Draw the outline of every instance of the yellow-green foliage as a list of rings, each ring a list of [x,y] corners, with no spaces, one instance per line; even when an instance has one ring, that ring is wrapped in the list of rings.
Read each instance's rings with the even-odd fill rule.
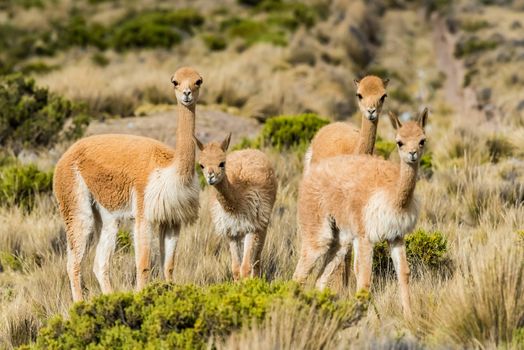
[[[125,252],[131,252],[133,249],[133,242],[131,233],[129,230],[121,229],[120,229],[117,234],[117,248]]]
[[[27,165],[13,164],[0,169],[0,202],[4,205],[17,205],[26,210],[31,210],[33,207],[38,194],[51,192],[53,172],[44,172],[39,170],[37,166],[33,164]]]
[[[485,20],[466,19],[462,21],[461,20],[460,27],[461,29],[467,32],[475,32],[480,30],[486,28],[490,27],[490,23]]]
[[[379,136],[378,135],[374,148],[374,153],[386,159],[388,159],[391,154],[396,148],[395,142],[384,140]]]
[[[285,46],[287,43],[286,32],[278,26],[271,25],[267,22],[240,18],[232,18],[225,21],[221,24],[221,29],[231,38],[240,38],[244,40],[247,45],[252,45],[259,42],[264,42],[271,43],[275,45]]]
[[[495,49],[498,45],[498,42],[493,40],[484,40],[476,37],[472,37],[458,42],[455,46],[455,51],[454,53],[455,57],[460,58],[479,52]]]
[[[448,251],[448,247],[447,240],[440,231],[428,232],[422,229],[418,230],[406,236],[405,240],[407,256],[410,266],[416,270],[419,266],[431,269],[441,269],[445,270],[449,268],[451,261],[447,255]],[[383,242],[374,246],[374,257],[373,266],[375,271],[379,273],[384,273],[388,271],[393,271],[393,267],[387,243]]]
[[[0,145],[31,147],[44,146],[50,146],[59,141],[65,123],[68,119],[72,120],[71,126],[66,130],[64,135],[68,138],[75,138],[80,137],[89,121],[88,117],[82,114],[78,106],[63,98],[52,94],[45,88],[37,87],[33,79],[24,77],[20,75],[12,75],[0,78]]]
[[[314,114],[300,114],[302,115],[280,116],[272,117],[267,119],[261,132],[257,138],[253,139],[243,138],[239,144],[235,145],[234,149],[272,147],[279,151],[292,149],[304,150],[319,129],[323,126],[329,124],[328,120],[321,118]]]
[[[119,293],[100,296],[88,302],[81,302],[74,305],[66,319],[60,316],[54,317],[41,331],[35,343],[27,347],[31,349],[66,349],[79,348],[102,349],[135,349],[139,348],[158,349],[202,349],[207,347],[210,339],[219,340],[232,332],[251,322],[261,322],[274,305],[294,307],[314,307],[317,314],[323,314],[335,318],[342,324],[355,321],[355,316],[361,317],[367,305],[367,297],[359,298],[358,302],[337,300],[335,296],[328,291],[304,291],[294,282],[279,282],[269,283],[255,278],[239,283],[226,283],[202,287],[191,285],[179,286],[163,283],[152,284],[138,294],[128,293]]]

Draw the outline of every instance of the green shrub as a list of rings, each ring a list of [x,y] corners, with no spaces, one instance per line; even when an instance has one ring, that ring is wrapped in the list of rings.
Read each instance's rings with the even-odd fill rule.
[[[482,29],[490,27],[490,23],[485,20],[480,20],[468,19],[470,20],[465,20],[461,21],[460,25],[461,29],[467,32],[475,32]]]
[[[254,6],[258,5],[264,1],[265,0],[237,0],[238,3],[244,5],[250,6]]]
[[[59,141],[61,136],[74,138],[80,136],[89,121],[88,117],[81,113],[81,108],[66,99],[52,94],[45,88],[36,87],[34,80],[29,78],[24,78],[19,74],[0,78],[0,145],[5,146],[27,147],[50,146]],[[61,135],[65,123],[70,118],[73,122],[70,127]]]
[[[22,263],[20,259],[14,254],[10,252],[4,251],[0,251],[0,272],[8,269],[14,271],[21,271],[22,269]]]
[[[51,192],[53,172],[46,172],[40,171],[34,164],[26,165],[15,164],[0,169],[0,203],[10,205],[17,205],[27,210],[31,210],[35,203],[36,197],[38,194]]]
[[[78,46],[82,47],[93,46],[103,49],[107,47],[107,40],[109,33],[107,29],[98,23],[91,24],[87,23],[86,19],[81,15],[74,15],[64,24],[58,22],[54,24],[55,30],[57,31],[58,41],[57,45],[61,48],[68,48],[74,46]]]
[[[211,50],[214,51],[218,51],[222,50],[226,48],[227,44],[226,40],[222,36],[213,34],[204,34],[206,35],[202,35],[202,39],[207,47]]]
[[[302,114],[291,116],[278,116],[267,119],[262,130],[260,137],[260,142],[262,146],[273,147],[280,151],[286,149],[303,146],[308,144],[320,128],[329,123],[328,120],[320,118],[314,114]]]
[[[193,9],[182,9],[175,11],[156,11],[144,12],[137,14],[130,14],[113,28],[114,34],[111,40],[111,45],[118,50],[147,47],[161,47],[168,48],[181,42],[182,38],[181,32],[192,33],[195,27],[201,26],[204,22],[204,18]]]
[[[276,25],[272,25],[267,22],[256,21],[251,19],[231,18],[221,23],[221,29],[231,38],[240,38],[244,40],[247,45],[252,45],[259,42],[271,43],[280,46],[285,46],[287,43],[286,33],[283,29]]]
[[[394,89],[390,91],[389,96],[393,99],[401,103],[409,104],[413,102],[411,95],[404,90],[399,88],[398,89]]]
[[[396,149],[396,145],[394,142],[390,141],[383,140],[380,136],[377,136],[377,137],[374,148],[374,154],[378,155],[384,158],[385,159],[389,159],[390,156],[392,152]]]
[[[495,49],[498,45],[498,42],[493,40],[486,40],[480,39],[476,37],[472,37],[458,42],[456,43],[454,53],[455,57],[460,58],[479,52]]]
[[[450,260],[447,256],[448,251],[447,240],[441,232],[437,231],[431,232],[427,232],[422,229],[418,230],[406,236],[405,238],[407,258],[411,266],[415,271],[419,267],[423,267],[434,270],[442,269],[445,270],[449,268],[450,264]],[[374,249],[373,266],[374,271],[380,274],[383,274],[389,271],[394,271],[393,265],[391,260],[388,246],[386,241],[375,245]]]
[[[133,249],[133,241],[131,233],[129,230],[121,229],[120,229],[117,234],[117,247],[118,249],[123,251],[124,252],[131,252]]]
[[[257,5],[257,10],[271,13],[269,20],[282,25],[290,29],[295,30],[301,23],[307,27],[311,27],[315,24],[317,17],[317,13],[314,8],[299,2],[286,2],[278,0],[266,0]]]
[[[57,315],[41,330],[36,342],[28,348],[35,349],[66,349],[79,348],[102,349],[133,349],[137,348],[160,349],[174,348],[179,349],[204,349],[250,322],[261,322],[274,305],[306,307],[314,308],[316,313],[323,314],[342,323],[360,317],[367,306],[367,296],[362,297],[358,302],[337,300],[335,296],[328,291],[304,291],[294,282],[275,282],[271,284],[259,279],[252,279],[238,283],[226,283],[201,287],[190,285],[180,286],[163,283],[152,284],[137,294],[129,293],[119,293],[100,296],[89,301],[75,304],[71,310],[67,319]]]

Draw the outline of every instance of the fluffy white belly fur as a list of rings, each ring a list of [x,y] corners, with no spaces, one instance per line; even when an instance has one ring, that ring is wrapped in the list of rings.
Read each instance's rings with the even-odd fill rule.
[[[379,191],[372,196],[364,209],[363,216],[365,226],[366,234],[370,241],[374,243],[385,240],[390,241],[403,237],[413,230],[418,218],[418,201],[415,197],[409,207],[401,211],[391,207],[390,201],[385,192]]]

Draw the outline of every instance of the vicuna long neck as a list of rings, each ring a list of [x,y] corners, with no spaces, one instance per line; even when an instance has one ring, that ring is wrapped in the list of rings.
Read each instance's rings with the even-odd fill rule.
[[[176,135],[175,162],[178,174],[184,181],[191,181],[194,175],[195,157],[195,145],[192,139],[195,129],[195,105],[189,106],[185,106],[178,102],[177,109],[177,113],[178,121]]]
[[[363,116],[362,119],[362,123],[359,135],[359,139],[356,151],[357,154],[371,154],[373,153],[376,137],[378,119],[374,122],[371,121]]]
[[[395,207],[399,209],[403,209],[407,207],[412,200],[417,179],[418,163],[412,164],[408,164],[402,161],[401,160],[400,172],[400,176],[398,181],[397,190],[394,203]]]
[[[226,174],[220,183],[214,186],[217,192],[217,200],[226,211],[234,211],[237,209],[239,202],[237,196],[235,195],[231,185]]]

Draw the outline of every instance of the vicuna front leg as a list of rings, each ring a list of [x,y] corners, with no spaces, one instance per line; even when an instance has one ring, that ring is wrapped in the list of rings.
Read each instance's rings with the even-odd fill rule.
[[[407,261],[405,244],[403,239],[400,238],[392,242],[389,242],[390,251],[398,279],[402,306],[403,306],[403,311],[405,316],[409,316],[411,313],[410,302],[409,279],[410,273],[410,269]]]
[[[81,264],[83,260],[89,232],[83,229],[82,225],[75,229],[71,228],[67,230],[68,239],[67,250],[67,271],[69,276],[73,299],[74,302],[83,300],[81,280]]]
[[[96,250],[95,258],[93,267],[93,271],[98,281],[102,291],[105,294],[113,291],[110,281],[110,263],[111,257],[115,249],[118,230],[118,220],[109,216],[111,215],[107,213],[102,213],[102,227],[98,244]]]
[[[230,240],[229,245],[230,243],[231,260],[232,272],[233,278],[235,281],[240,279],[240,268],[241,258],[240,241],[235,238]]]
[[[261,254],[265,239],[265,231],[258,231],[260,232],[247,234],[244,238],[244,243],[243,256],[241,270],[241,278],[254,277],[260,277],[260,270],[261,272],[260,264]]]
[[[152,229],[152,225],[146,221],[136,219],[135,224],[134,235],[136,267],[137,270],[136,275],[137,284],[135,289],[140,290],[148,283],[150,272],[150,255],[151,251]]]
[[[160,243],[159,241],[160,253],[161,265],[163,268],[163,276],[166,281],[173,281],[174,262],[176,247],[178,241],[180,230],[180,226],[165,225],[160,228]]]
[[[358,256],[357,265],[358,263],[357,269],[358,273],[357,278],[357,291],[363,290],[369,290],[371,282],[372,275],[373,253],[373,246],[371,242],[366,238],[358,238],[357,248]]]

